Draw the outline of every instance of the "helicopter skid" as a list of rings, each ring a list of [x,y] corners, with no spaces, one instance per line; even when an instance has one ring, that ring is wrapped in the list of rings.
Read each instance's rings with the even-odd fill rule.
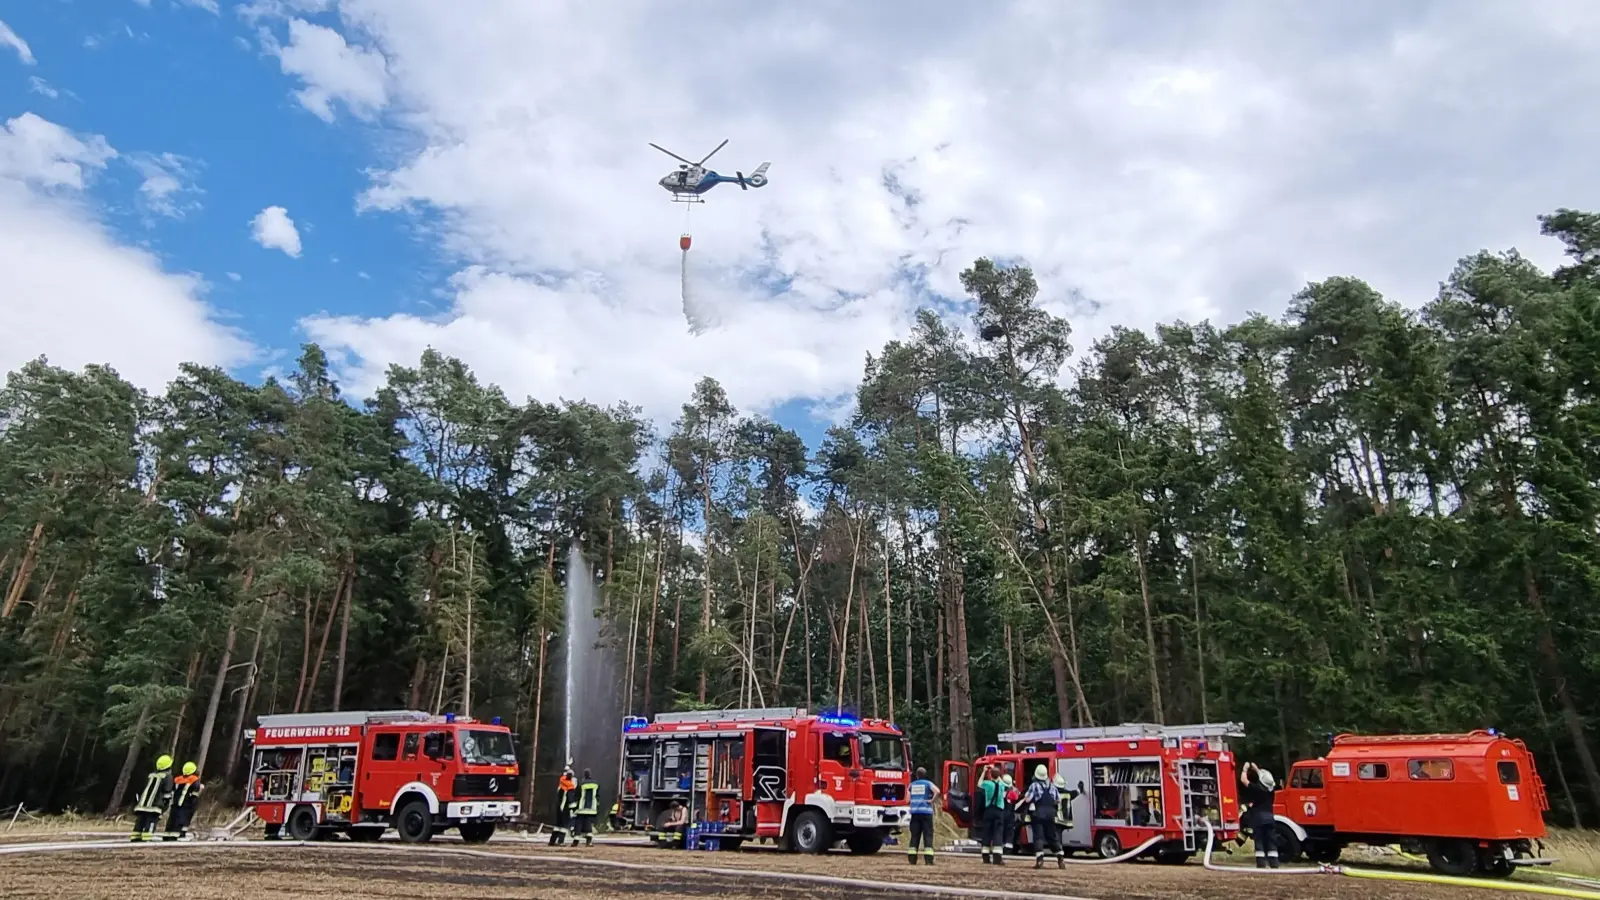
[[[672,197],[672,202],[681,203],[697,203],[702,204],[706,202],[703,197],[695,195],[678,195],[674,194]]]

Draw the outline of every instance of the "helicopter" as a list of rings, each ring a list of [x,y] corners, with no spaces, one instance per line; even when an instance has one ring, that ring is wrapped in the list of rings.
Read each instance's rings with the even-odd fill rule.
[[[674,202],[704,203],[702,195],[718,184],[735,182],[745,191],[751,187],[760,188],[767,184],[766,171],[771,163],[763,162],[748,176],[736,171],[736,177],[725,176],[704,167],[706,161],[728,143],[726,139],[698,162],[692,162],[652,142],[650,146],[682,162],[677,171],[660,178],[659,185],[672,193]]]

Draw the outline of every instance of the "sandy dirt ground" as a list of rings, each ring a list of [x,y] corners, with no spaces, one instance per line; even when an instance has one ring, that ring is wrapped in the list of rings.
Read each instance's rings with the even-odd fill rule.
[[[741,852],[691,853],[626,846],[598,846],[574,851],[500,840],[468,853],[460,843],[420,847],[357,845],[340,842],[319,846],[281,846],[271,849],[252,843],[103,848],[0,856],[0,897],[69,900],[152,898],[195,900],[307,900],[341,895],[412,900],[475,898],[571,898],[681,900],[721,897],[757,897],[778,900],[895,900],[931,896],[894,886],[906,884],[979,888],[1011,894],[1043,894],[1087,900],[1443,900],[1485,900],[1505,894],[1457,887],[1372,882],[1328,875],[1266,877],[1208,872],[1199,865],[1120,864],[1034,871],[1030,861],[1011,861],[1003,868],[984,866],[975,858],[945,855],[932,867],[911,867],[891,848],[870,859],[838,853],[812,858],[753,848]],[[891,884],[825,884],[757,875],[760,871],[828,876]]]

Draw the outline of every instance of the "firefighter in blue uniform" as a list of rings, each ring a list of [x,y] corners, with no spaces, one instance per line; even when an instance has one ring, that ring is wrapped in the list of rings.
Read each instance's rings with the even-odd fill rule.
[[[1279,855],[1276,845],[1276,822],[1273,806],[1275,780],[1270,771],[1259,768],[1254,762],[1246,763],[1241,774],[1240,800],[1248,807],[1241,823],[1251,830],[1255,848],[1255,868],[1279,868]]]
[[[934,865],[933,832],[934,808],[939,792],[934,783],[927,779],[926,768],[919,767],[909,788],[910,824],[910,835],[907,847],[908,862],[914,866],[917,861],[919,845],[927,865]]]
[[[1060,869],[1066,867],[1056,822],[1058,810],[1062,799],[1057,789],[1051,782],[1045,764],[1036,765],[1033,779],[1022,799],[1021,804],[1029,825],[1035,856],[1035,869],[1040,868],[1044,865],[1047,849],[1055,858]]]
[[[1006,787],[991,765],[985,769],[978,791],[980,824],[979,839],[984,863],[1004,864],[1005,797]]]

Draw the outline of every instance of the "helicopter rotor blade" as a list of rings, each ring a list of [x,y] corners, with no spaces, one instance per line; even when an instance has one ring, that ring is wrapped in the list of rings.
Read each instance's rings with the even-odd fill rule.
[[[664,148],[657,144],[650,142],[649,145],[654,148],[688,165],[695,165],[688,160]]]
[[[735,171],[738,179],[738,183],[742,190],[748,190],[748,188],[745,177],[742,172]]]
[[[702,165],[717,152],[728,143],[728,139],[724,139],[714,150],[709,153],[698,163],[695,165]]]

